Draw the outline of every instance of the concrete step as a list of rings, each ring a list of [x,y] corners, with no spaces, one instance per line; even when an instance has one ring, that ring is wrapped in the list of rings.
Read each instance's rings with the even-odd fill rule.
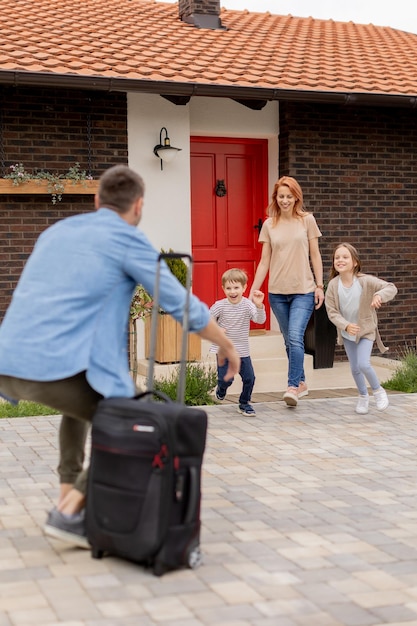
[[[267,331],[262,333],[255,332],[249,339],[252,360],[256,376],[254,391],[258,392],[275,390],[279,381],[286,380],[288,364],[282,335],[278,332]],[[201,362],[216,368],[216,355],[210,351],[210,342],[202,340]],[[136,384],[141,387],[145,386],[148,369],[148,360],[142,358],[138,363],[138,372]],[[157,379],[169,376],[177,367],[174,363],[166,365],[155,363],[154,374]],[[241,387],[241,381],[238,375],[228,391],[233,394],[240,393]],[[306,355],[305,360],[312,367],[313,360],[311,356]]]
[[[285,390],[287,386],[288,363],[283,338],[279,332],[267,331],[263,333],[257,333],[250,336],[250,343],[251,355],[256,377],[254,393],[275,392]],[[311,390],[352,388],[354,384],[347,359],[334,363],[333,368],[323,369],[313,369],[313,356],[305,355],[304,362],[307,384]],[[397,361],[375,356],[371,361],[378,377],[381,382],[390,378],[393,372],[398,365]],[[201,362],[216,367],[216,359],[214,354],[210,352],[210,342],[202,340]],[[137,385],[143,388],[145,387],[148,368],[148,360],[142,358],[138,363],[138,375],[136,381]],[[163,365],[155,363],[155,378],[165,377],[177,368],[176,364]],[[241,378],[237,376],[228,391],[229,394],[239,394],[241,390]]]
[[[254,389],[254,393],[266,391],[277,390],[279,382],[287,379],[288,363],[285,349],[285,345],[281,333],[272,331],[267,331],[262,333],[256,332],[250,335],[249,339],[251,356],[256,378]],[[214,354],[209,352],[210,344],[204,341],[202,343],[202,358],[216,366],[216,359]],[[228,391],[229,394],[240,394],[242,386],[241,379],[237,376]],[[312,357],[307,356],[306,359],[311,359],[312,364]]]
[[[253,331],[249,338],[250,349],[251,357],[254,359],[269,357],[285,357],[286,355],[284,342],[281,333],[273,331]],[[202,359],[209,353],[211,343],[202,339]]]

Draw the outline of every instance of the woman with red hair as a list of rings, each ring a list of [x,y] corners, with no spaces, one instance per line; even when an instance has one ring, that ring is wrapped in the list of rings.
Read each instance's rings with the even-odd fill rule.
[[[278,321],[285,343],[288,360],[288,387],[282,398],[288,406],[296,406],[300,398],[308,394],[304,368],[304,333],[314,308],[319,308],[324,300],[323,270],[318,241],[321,234],[313,215],[304,209],[302,188],[294,178],[284,175],[275,184],[272,195],[272,200],[267,212],[268,216],[263,225],[258,239],[262,244],[262,254],[250,293],[260,289],[269,271],[268,295],[271,308]]]

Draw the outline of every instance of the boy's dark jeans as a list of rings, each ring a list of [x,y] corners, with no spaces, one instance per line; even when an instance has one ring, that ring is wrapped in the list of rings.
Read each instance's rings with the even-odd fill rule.
[[[243,387],[239,399],[239,405],[244,405],[250,402],[255,380],[255,376],[251,358],[252,357],[249,356],[245,357],[241,357],[241,363],[239,373],[243,383]],[[227,381],[224,380],[228,366],[228,361],[226,358],[224,365],[220,366],[217,359],[218,390],[225,392],[232,384],[234,379]]]

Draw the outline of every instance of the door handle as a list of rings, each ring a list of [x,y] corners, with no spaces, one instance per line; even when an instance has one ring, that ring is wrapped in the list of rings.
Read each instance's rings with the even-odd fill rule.
[[[258,234],[260,234],[262,227],[263,223],[262,218],[259,218],[258,221],[258,223],[254,225],[254,229],[256,229],[258,230]]]

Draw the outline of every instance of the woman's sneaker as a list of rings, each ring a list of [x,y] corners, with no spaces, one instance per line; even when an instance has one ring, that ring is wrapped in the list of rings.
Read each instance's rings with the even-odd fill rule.
[[[85,509],[74,515],[66,515],[60,512],[58,509],[54,508],[48,514],[46,523],[44,527],[45,534],[49,536],[63,541],[77,547],[89,549],[90,547],[86,534],[85,523]]]
[[[376,404],[376,408],[381,411],[383,411],[389,406],[389,402],[388,397],[385,390],[382,387],[376,391],[373,392]]]
[[[298,387],[297,394],[299,399],[309,394],[308,390],[307,385],[305,382],[306,381],[301,381]]]
[[[245,404],[243,405],[239,405],[238,411],[242,414],[245,415],[252,416],[256,416],[256,413],[253,407],[249,404]]]
[[[297,406],[298,400],[298,389],[294,387],[288,387],[287,391],[285,392],[283,396],[283,400],[286,402],[287,406]]]
[[[369,397],[370,396],[366,395],[367,396],[359,395],[355,411],[359,414],[366,414],[368,413],[369,401]]]

